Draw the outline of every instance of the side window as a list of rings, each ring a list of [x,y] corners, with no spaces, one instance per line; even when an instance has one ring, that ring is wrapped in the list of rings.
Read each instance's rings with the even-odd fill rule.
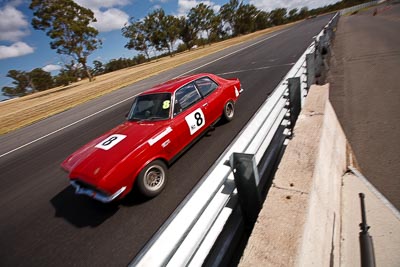
[[[218,84],[217,84],[209,78],[208,77],[204,77],[195,81],[195,84],[199,90],[202,96],[204,97],[211,93],[213,91],[218,87]]]
[[[190,83],[179,89],[175,94],[175,96],[174,115],[178,114],[194,104],[195,103],[201,99],[201,97],[193,83]]]

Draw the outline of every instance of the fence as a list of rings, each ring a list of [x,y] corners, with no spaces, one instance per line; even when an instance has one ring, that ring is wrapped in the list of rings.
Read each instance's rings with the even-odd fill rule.
[[[196,187],[186,198],[131,263],[130,266],[186,266],[217,265],[228,263],[232,257],[232,252],[240,243],[241,236],[251,229],[260,207],[263,198],[268,189],[267,185],[271,180],[275,169],[285,147],[285,141],[289,139],[298,115],[304,102],[309,88],[321,71],[330,48],[330,42],[340,14],[336,14],[310,45],[270,96],[236,138],[209,170]]]
[[[386,1],[378,0],[380,1],[373,1],[366,3],[351,7],[344,9],[340,11],[340,15],[350,14],[354,12],[362,9],[368,7],[381,3]]]

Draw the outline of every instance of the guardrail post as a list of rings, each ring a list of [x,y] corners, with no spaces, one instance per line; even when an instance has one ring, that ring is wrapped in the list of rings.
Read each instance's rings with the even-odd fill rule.
[[[235,181],[238,193],[239,202],[246,226],[247,229],[251,229],[256,221],[258,216],[259,211],[261,210],[262,204],[261,195],[258,188],[258,184],[260,180],[256,163],[255,158],[253,154],[233,153],[230,158],[230,164],[233,171]]]
[[[307,77],[307,90],[309,90],[311,86],[314,82],[315,78],[315,58],[314,54],[311,53],[306,55],[306,59]]]
[[[340,14],[340,12],[338,12],[336,16],[334,18],[333,22],[333,26],[335,29],[335,31],[339,20]]]
[[[324,51],[323,46],[323,40],[325,36],[325,34],[320,37],[320,39],[316,42],[315,51],[315,59],[314,64],[315,74],[314,78],[320,77],[322,72],[321,67],[323,63],[323,60],[322,55]],[[316,82],[314,79],[314,83]]]
[[[301,109],[301,97],[302,99],[301,92],[301,82],[300,77],[295,77],[293,78],[289,78],[288,81],[289,94],[290,110],[290,127],[293,133],[293,131],[294,127]]]

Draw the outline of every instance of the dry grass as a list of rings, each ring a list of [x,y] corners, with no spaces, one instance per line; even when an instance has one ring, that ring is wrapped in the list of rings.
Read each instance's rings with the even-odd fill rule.
[[[98,76],[95,80],[89,83],[86,79],[72,84],[65,87],[59,87],[3,102],[0,103],[0,135],[4,134],[66,110],[85,102],[138,81],[176,67],[185,63],[222,50],[230,46],[256,38],[264,34],[279,30],[290,25],[283,25],[231,39],[191,51],[178,54],[173,57],[167,57],[144,64]]]

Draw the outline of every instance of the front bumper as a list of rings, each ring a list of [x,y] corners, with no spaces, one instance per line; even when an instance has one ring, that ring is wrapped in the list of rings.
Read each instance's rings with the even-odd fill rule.
[[[88,187],[86,187],[76,181],[71,181],[70,184],[75,188],[75,192],[76,194],[85,195],[104,203],[108,203],[114,200],[120,196],[126,189],[126,185],[118,190],[113,194],[112,195],[108,195],[104,193]]]

